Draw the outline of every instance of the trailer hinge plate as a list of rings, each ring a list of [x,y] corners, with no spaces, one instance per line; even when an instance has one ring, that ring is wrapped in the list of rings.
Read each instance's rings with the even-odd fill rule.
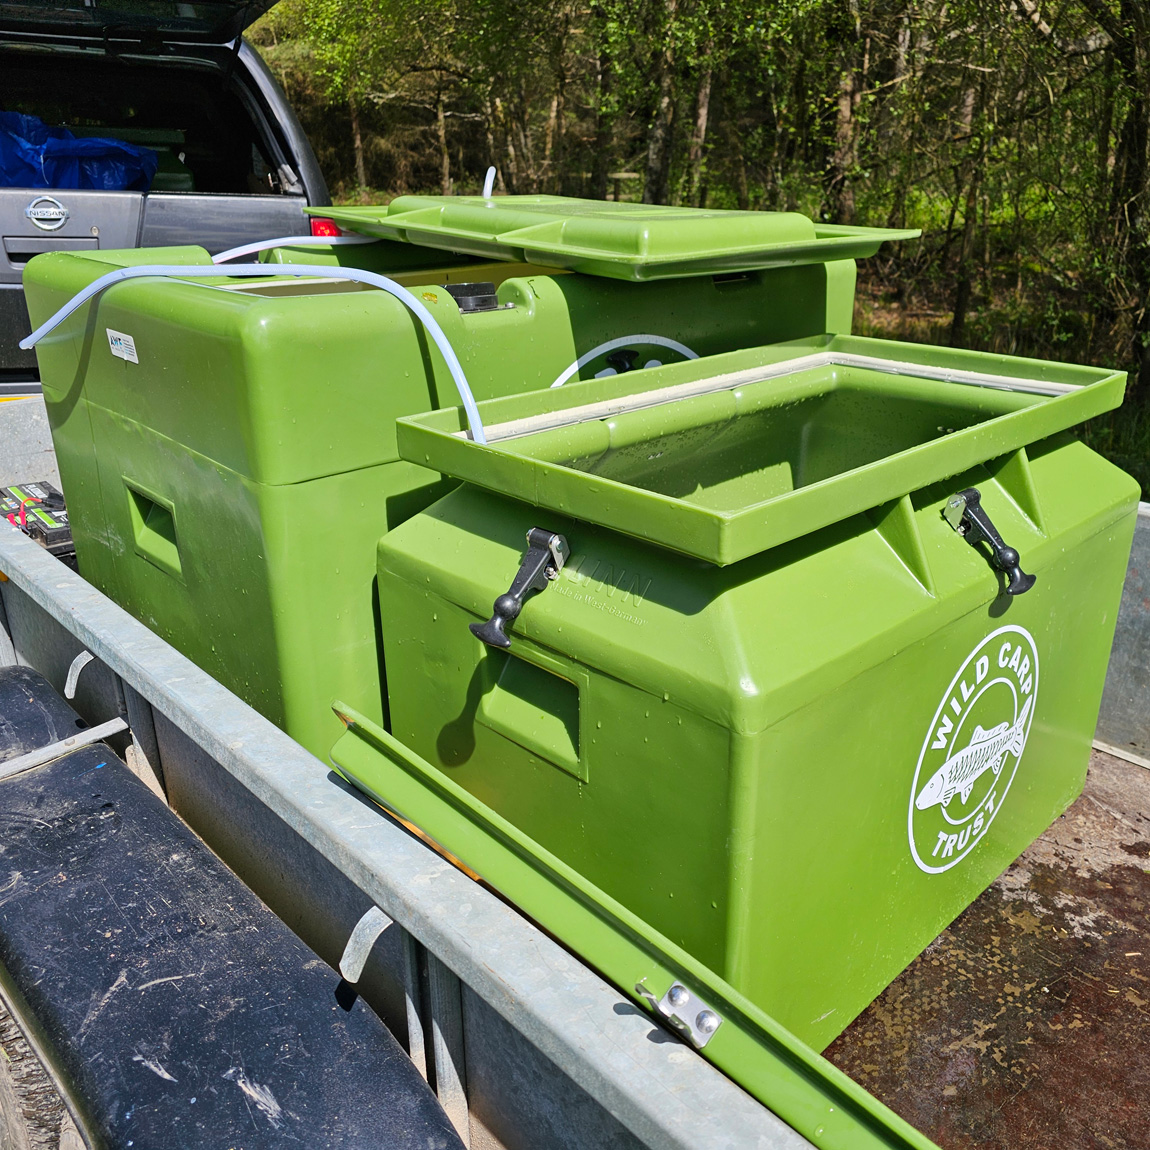
[[[721,1016],[705,1002],[679,982],[674,982],[660,999],[646,986],[644,977],[634,988],[666,1022],[695,1048],[701,1049],[706,1046],[723,1022]]]

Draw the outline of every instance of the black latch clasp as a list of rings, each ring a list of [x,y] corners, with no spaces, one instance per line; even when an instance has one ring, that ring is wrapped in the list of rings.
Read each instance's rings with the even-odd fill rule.
[[[616,370],[616,374],[622,374],[636,369],[636,362],[639,357],[639,351],[628,348],[620,348],[606,357],[607,364]]]
[[[512,644],[505,630],[518,616],[522,609],[524,601],[530,594],[544,590],[552,580],[557,578],[569,555],[569,548],[564,537],[539,528],[532,528],[527,534],[528,550],[508,592],[498,597],[493,604],[493,616],[484,624],[469,624],[469,629],[486,644],[505,649]]]
[[[971,488],[962,491],[949,498],[943,511],[943,516],[954,530],[973,546],[983,541],[987,542],[991,548],[994,565],[1006,574],[1007,580],[1005,590],[1008,595],[1023,594],[1034,586],[1037,578],[1022,571],[1018,551],[1006,545],[981,504],[981,496],[978,489]]]

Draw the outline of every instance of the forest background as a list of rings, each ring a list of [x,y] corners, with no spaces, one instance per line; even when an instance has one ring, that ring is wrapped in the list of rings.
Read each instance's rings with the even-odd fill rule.
[[[1085,426],[1087,441],[1135,475],[1150,497],[1150,0],[599,0],[282,0],[250,33],[301,116],[337,201],[382,203],[406,191],[477,192],[489,164],[498,167],[497,192],[559,194],[724,208],[797,210],[826,222],[923,228],[922,239],[888,246],[861,266],[855,332],[1123,368],[1131,373],[1125,407]]]

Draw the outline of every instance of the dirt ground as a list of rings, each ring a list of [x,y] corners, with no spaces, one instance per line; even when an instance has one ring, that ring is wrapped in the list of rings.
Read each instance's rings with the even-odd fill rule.
[[[1095,751],[1082,797],[824,1052],[829,1059],[947,1150],[1106,1150],[1150,1147],[1150,771]]]

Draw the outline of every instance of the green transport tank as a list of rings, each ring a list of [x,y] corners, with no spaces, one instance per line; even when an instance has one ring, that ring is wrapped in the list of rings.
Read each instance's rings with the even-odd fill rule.
[[[487,444],[476,443],[453,408],[399,421],[402,456],[465,483],[381,539],[377,562],[391,732],[342,707],[349,728],[332,754],[349,779],[432,837],[643,1003],[820,1146],[869,1146],[849,1084],[823,1107],[804,1108],[786,1083],[815,1066],[825,1083],[838,1080],[816,1055],[1073,801],[1083,785],[1140,495],[1136,483],[1066,431],[1123,400],[1123,372],[829,334],[569,386],[561,398],[541,392],[480,403]]]
[[[342,729],[329,706],[339,696],[379,723],[383,718],[373,556],[377,539],[456,485],[456,480],[399,456],[395,418],[459,401],[443,356],[402,302],[380,290],[333,276],[350,268],[385,274],[410,290],[444,330],[478,399],[514,393],[787,339],[850,329],[856,256],[872,254],[884,240],[916,234],[863,228],[826,228],[794,213],[713,212],[537,197],[404,197],[385,207],[322,210],[373,242],[324,248],[285,245],[265,254],[266,278],[196,278],[212,261],[202,248],[53,253],[32,260],[23,277],[33,324],[42,324],[77,293],[114,269],[153,265],[186,268],[186,275],[120,281],[85,303],[36,347],[81,574],[318,755],[325,756]],[[291,264],[313,266],[316,274],[287,276]]]

